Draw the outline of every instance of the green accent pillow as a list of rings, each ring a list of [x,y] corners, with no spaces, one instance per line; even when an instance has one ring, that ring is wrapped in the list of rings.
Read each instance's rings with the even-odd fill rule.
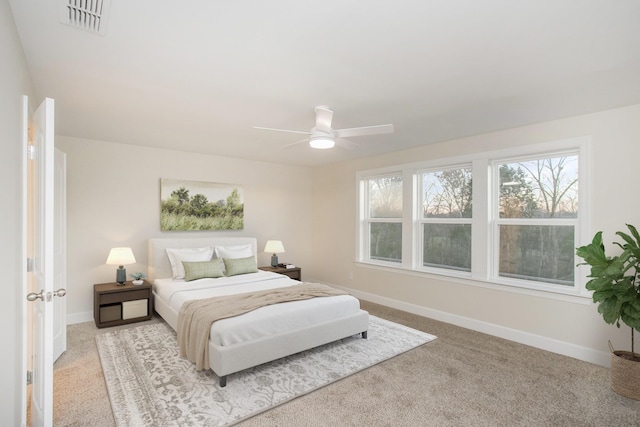
[[[216,278],[224,276],[223,265],[220,259],[214,259],[209,261],[191,262],[184,261],[182,262],[185,272],[185,281],[190,281],[202,278]]]
[[[244,258],[232,259],[223,258],[224,263],[226,272],[226,276],[231,276],[235,275],[251,273],[258,272],[256,260],[254,256]]]

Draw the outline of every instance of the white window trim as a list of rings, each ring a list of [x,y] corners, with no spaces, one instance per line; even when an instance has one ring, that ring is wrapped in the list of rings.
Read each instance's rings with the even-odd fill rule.
[[[414,223],[415,228],[410,230],[416,238],[415,255],[413,265],[415,270],[428,272],[438,274],[446,270],[449,276],[468,278],[472,277],[473,265],[473,246],[471,249],[471,255],[472,261],[471,268],[471,272],[459,270],[425,266],[423,264],[424,256],[423,225],[427,223],[442,224],[468,224],[472,226],[472,234],[473,232],[473,218],[424,218],[422,208],[424,201],[424,190],[418,177],[425,173],[429,173],[460,169],[472,169],[472,175],[473,173],[472,163],[464,163],[460,164],[453,164],[446,167],[437,167],[427,168],[415,171],[414,176],[417,181],[413,191],[416,196],[417,202],[415,206],[416,216]]]
[[[497,200],[491,199],[490,215],[492,246],[492,250],[488,252],[490,258],[489,281],[510,286],[525,287],[549,292],[549,291],[572,294],[580,294],[578,269],[575,270],[574,286],[565,288],[560,285],[499,276],[499,270],[499,224],[544,225],[566,225],[573,226],[576,232],[574,236],[574,247],[581,246],[579,236],[581,228],[580,218],[537,219],[533,218],[504,219],[499,217]],[[499,170],[498,165],[505,163],[515,163],[524,161],[568,155],[581,157],[581,151],[577,148],[566,150],[557,150],[541,153],[543,157],[539,155],[527,155],[514,157],[510,156],[493,159],[489,162],[491,181],[489,188],[492,197],[498,197],[499,191]],[[580,212],[582,212],[583,204],[579,194]],[[582,183],[579,163],[579,169],[580,184]],[[581,189],[579,184],[578,191]]]
[[[494,277],[493,254],[497,243],[492,222],[492,198],[494,193],[489,187],[495,178],[491,176],[491,162],[537,156],[552,156],[556,154],[577,153],[579,157],[579,217],[576,221],[575,247],[590,243],[589,229],[591,208],[589,197],[591,182],[590,136],[572,138],[465,155],[356,172],[358,200],[356,264],[368,268],[378,268],[413,275],[418,275],[446,281],[451,280],[469,285],[577,302],[587,301],[592,295],[585,287],[588,270],[585,266],[577,267],[574,286],[566,288],[556,285],[546,285],[540,282]],[[418,173],[428,170],[443,170],[470,163],[472,167],[473,180],[472,257],[470,274],[453,270],[422,267],[420,242],[419,229]],[[362,246],[367,239],[363,224],[363,181],[372,177],[403,172],[403,213],[403,249],[402,264],[373,262],[365,256],[368,252]],[[575,265],[582,261],[574,254]],[[494,248],[493,252],[486,248]]]
[[[358,238],[358,243],[357,248],[359,248],[358,256],[372,264],[381,265],[385,265],[391,267],[395,267],[399,265],[403,265],[404,260],[404,256],[400,263],[389,261],[377,260],[375,261],[371,260],[370,247],[370,237],[369,228],[371,223],[401,223],[403,227],[403,246],[402,250],[404,255],[405,248],[404,245],[406,235],[404,235],[406,228],[405,223],[406,210],[404,207],[406,202],[405,195],[405,174],[402,170],[395,168],[378,173],[374,175],[369,175],[358,180],[358,186],[359,194],[365,194],[365,197],[358,196],[359,215],[358,216],[357,234],[363,237],[362,239]],[[366,180],[401,175],[403,178],[403,217],[399,218],[370,218],[369,207],[365,202],[369,200],[369,190],[367,185],[365,185]]]

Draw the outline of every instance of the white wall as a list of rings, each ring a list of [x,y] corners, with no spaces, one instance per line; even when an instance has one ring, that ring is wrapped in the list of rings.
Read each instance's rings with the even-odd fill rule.
[[[0,340],[5,348],[0,354],[0,409],[3,421],[7,425],[15,426],[20,425],[22,409],[20,390],[26,374],[21,369],[21,328],[23,315],[22,308],[25,297],[21,291],[22,271],[22,208],[21,204],[22,184],[21,148],[22,142],[22,95],[29,95],[32,102],[34,101],[32,84],[28,75],[26,64],[9,5],[6,0],[0,0],[0,171],[0,194],[2,194],[2,207],[0,211],[0,269],[3,277],[0,285],[4,303],[0,315]]]
[[[592,183],[590,236],[601,229],[607,242],[612,240],[616,231],[625,229],[625,222],[640,226],[640,201],[636,189],[640,173],[640,105],[476,136],[321,168],[314,170],[314,259],[312,275],[325,282],[352,289],[361,297],[457,324],[606,365],[608,361],[608,338],[617,349],[630,349],[630,329],[624,326],[620,329],[605,324],[588,298],[578,302],[552,300],[540,295],[526,295],[468,285],[463,282],[420,274],[404,274],[392,271],[368,268],[355,264],[356,226],[356,171],[491,150],[512,146],[538,143],[588,135],[592,141],[592,168],[589,172]]]
[[[308,278],[305,266],[311,263],[311,228],[312,222],[311,169],[192,153],[57,136],[56,145],[67,154],[67,225],[68,259],[67,310],[69,323],[93,320],[93,284],[115,281],[115,266],[104,265],[110,248],[117,246],[131,246],[138,264],[126,266],[128,274],[137,271],[147,272],[147,239],[157,237],[238,235],[257,237],[260,253],[268,239],[278,239],[283,241],[286,253],[279,256],[281,260],[302,266],[304,279]],[[160,232],[160,182],[161,178],[237,184],[243,187],[245,209],[244,230],[220,232]],[[270,265],[270,254],[259,253],[258,265]]]

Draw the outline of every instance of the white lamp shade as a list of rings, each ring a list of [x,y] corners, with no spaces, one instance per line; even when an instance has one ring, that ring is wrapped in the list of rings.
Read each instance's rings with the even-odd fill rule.
[[[118,247],[116,248],[112,248],[109,254],[107,259],[106,264],[111,265],[117,265],[119,266],[136,263],[134,255],[130,247]]]
[[[268,240],[266,244],[264,252],[269,253],[275,254],[279,253],[283,253],[286,251],[285,250],[281,241],[277,240]]]

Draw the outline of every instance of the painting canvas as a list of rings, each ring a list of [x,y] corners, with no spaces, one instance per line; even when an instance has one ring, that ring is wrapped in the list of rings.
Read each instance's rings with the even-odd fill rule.
[[[242,186],[231,184],[215,183],[166,179],[161,179],[161,231],[221,230],[243,230],[244,207]]]

